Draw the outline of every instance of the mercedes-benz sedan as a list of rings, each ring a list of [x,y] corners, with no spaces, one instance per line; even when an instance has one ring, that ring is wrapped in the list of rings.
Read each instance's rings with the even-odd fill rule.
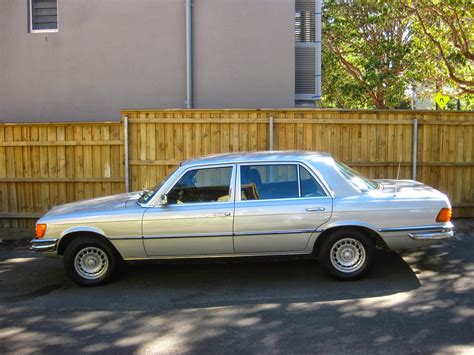
[[[32,242],[32,249],[50,256],[63,256],[65,270],[71,279],[81,285],[91,286],[107,282],[115,272],[119,263],[138,260],[303,255],[318,257],[324,270],[337,279],[348,280],[360,278],[369,270],[375,247],[397,250],[420,247],[454,236],[451,221],[451,205],[446,195],[419,182],[408,180],[369,180],[325,153],[304,151],[235,153],[209,156],[184,162],[172,173],[151,190],[104,197],[54,207],[36,223],[37,236]]]

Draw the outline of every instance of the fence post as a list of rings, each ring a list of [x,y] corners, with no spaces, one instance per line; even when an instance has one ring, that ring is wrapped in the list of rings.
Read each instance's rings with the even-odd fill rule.
[[[128,116],[125,115],[123,119],[124,127],[124,153],[125,173],[125,190],[126,192],[130,192],[129,179],[129,152],[128,131]]]
[[[270,151],[274,149],[274,120],[272,115],[270,115],[269,118],[269,149]]]
[[[417,162],[418,142],[418,119],[414,117],[413,124],[413,147],[412,168],[412,179],[416,181],[417,175]]]

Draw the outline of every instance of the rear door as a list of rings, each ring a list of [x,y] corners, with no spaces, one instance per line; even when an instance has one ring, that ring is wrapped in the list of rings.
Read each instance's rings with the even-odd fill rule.
[[[332,198],[308,167],[298,163],[256,163],[238,165],[237,184],[234,224],[234,248],[236,254],[253,254],[302,252],[306,249],[311,234],[321,225],[330,219],[332,211]]]

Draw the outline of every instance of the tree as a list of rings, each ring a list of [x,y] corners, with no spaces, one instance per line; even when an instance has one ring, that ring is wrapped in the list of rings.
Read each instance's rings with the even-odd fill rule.
[[[367,98],[367,105],[381,109],[399,107],[405,100],[405,93],[408,85],[423,73],[422,64],[415,67],[414,63],[420,62],[422,47],[413,37],[413,22],[407,7],[401,1],[390,1],[368,0],[364,1],[340,0],[325,0],[323,11],[323,49],[327,62],[323,64],[323,77],[326,86],[343,87],[353,90],[337,93],[326,91],[332,104],[344,101],[340,96],[345,93],[345,101],[357,103],[359,108],[361,98]],[[329,64],[338,66],[329,68]],[[342,78],[346,83],[340,83]]]
[[[458,92],[453,94],[474,94],[474,77],[473,73],[474,55],[473,45],[474,39],[473,23],[474,19],[474,7],[471,0],[413,0],[408,2],[406,6],[409,12],[414,16],[415,30],[424,38],[427,56],[439,70],[438,77],[438,87],[448,85],[454,87]]]

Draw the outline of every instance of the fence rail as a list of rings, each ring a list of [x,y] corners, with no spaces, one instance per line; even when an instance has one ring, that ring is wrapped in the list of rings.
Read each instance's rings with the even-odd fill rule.
[[[131,190],[149,188],[175,168],[183,160],[207,154],[241,151],[268,150],[271,144],[275,150],[317,150],[326,151],[372,178],[395,178],[400,165],[400,178],[411,178],[415,172],[418,180],[433,186],[448,194],[455,207],[455,215],[459,217],[474,217],[474,143],[474,112],[412,111],[358,111],[301,109],[269,110],[123,110],[121,122],[93,122],[34,124],[0,124],[0,229],[29,231],[38,217],[53,205],[125,191],[128,180]]]

